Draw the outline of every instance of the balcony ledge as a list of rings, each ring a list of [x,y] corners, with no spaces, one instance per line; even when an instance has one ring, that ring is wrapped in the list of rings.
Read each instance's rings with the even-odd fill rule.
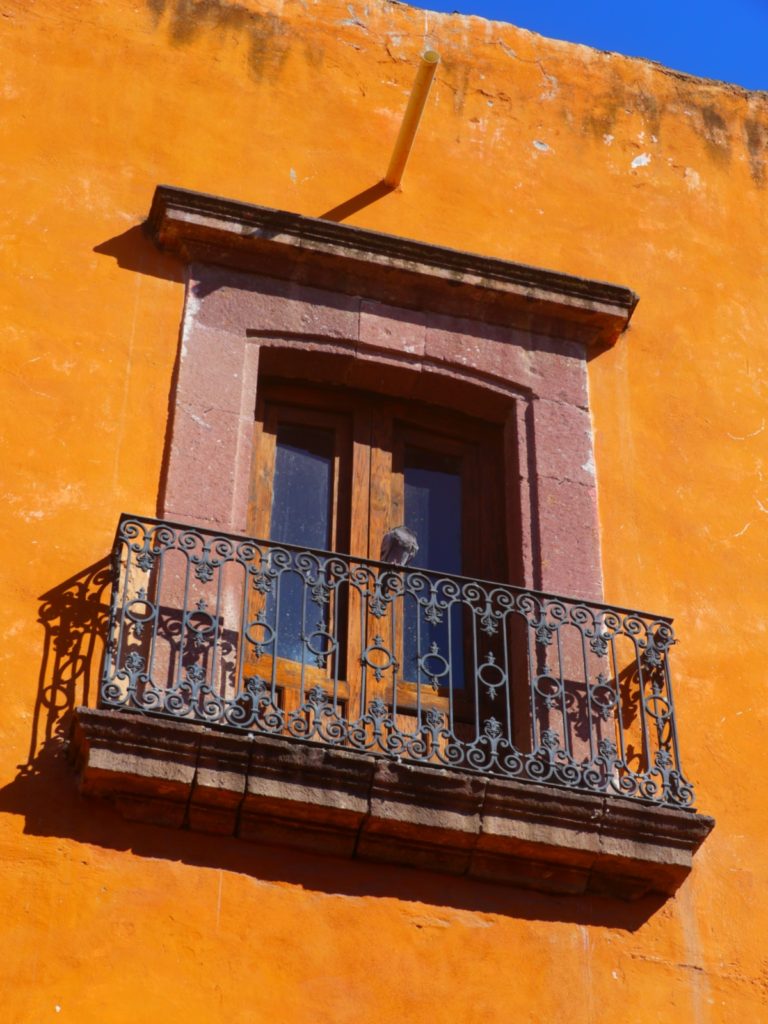
[[[253,733],[239,734],[132,713],[79,707],[75,714],[69,746],[84,795],[110,799],[125,818],[259,842],[292,846],[326,854],[412,866],[553,893],[598,893],[631,900],[651,893],[671,896],[690,871],[693,854],[715,824],[712,818],[689,811],[651,806],[632,799],[592,794],[433,767],[410,764]]]

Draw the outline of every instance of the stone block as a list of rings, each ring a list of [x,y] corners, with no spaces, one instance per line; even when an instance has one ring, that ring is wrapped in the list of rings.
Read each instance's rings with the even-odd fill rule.
[[[127,820],[166,827],[175,828],[181,828],[185,824],[187,807],[185,799],[171,800],[165,800],[146,795],[138,797],[119,794],[113,800],[119,813]]]
[[[455,846],[448,842],[438,843],[432,836],[430,841],[418,842],[416,830],[411,834],[391,834],[377,831],[375,827],[365,829],[360,835],[356,849],[358,859],[394,864],[454,875],[464,875],[469,870],[471,851],[460,846]]]
[[[386,831],[391,834],[407,835],[417,830],[426,836],[431,832],[436,836],[449,836],[452,843],[468,847],[474,845],[480,826],[480,813],[485,791],[486,782],[483,777],[429,767],[382,760],[377,762],[370,793],[370,813],[365,828],[369,831]]]
[[[264,737],[253,737],[252,754],[245,796],[240,814],[238,833],[241,838],[271,844],[279,844],[342,856],[353,856],[360,824],[368,810],[368,795],[373,769],[373,759],[346,752]]]
[[[471,369],[524,389],[530,388],[532,383],[529,357],[523,333],[510,328],[430,314],[427,321],[425,354],[428,359],[458,368]]]
[[[215,525],[223,529],[229,529],[233,518],[237,457],[242,431],[252,432],[252,420],[249,424],[238,414],[214,408],[202,409],[179,402],[174,413],[171,455],[164,504],[164,513],[173,518]]]
[[[531,335],[529,341],[530,349],[529,364],[531,372],[531,388],[538,397],[575,406],[586,410],[589,406],[588,393],[587,350],[585,345],[575,342],[535,335]]]
[[[152,756],[152,752],[143,751],[111,750],[91,747],[87,787],[94,792],[100,787],[101,781],[111,776],[119,777],[123,790],[140,792],[151,790],[158,793],[170,793],[181,787],[190,788],[195,772],[194,749],[187,753],[176,749],[169,758],[169,750]]]
[[[418,766],[401,764],[382,760],[377,764],[370,796],[370,814],[364,821],[357,852],[361,858],[383,860],[455,873],[463,873],[468,869],[470,852],[476,841],[480,823],[479,814],[486,782],[481,777]]]
[[[351,387],[395,396],[406,399],[412,396],[419,384],[419,375],[423,366],[411,356],[401,354],[391,350],[384,354],[376,354],[362,349],[345,367],[342,383]]]
[[[247,345],[244,336],[234,336],[223,330],[195,324],[185,332],[179,359],[177,391],[177,402],[194,409],[202,416],[207,409],[214,408],[236,414],[241,412],[243,390],[246,378],[245,360]]]
[[[592,428],[589,412],[569,404],[539,399],[531,404],[533,423],[533,441],[535,456],[535,470],[538,476],[576,482],[586,487],[595,488],[595,473]]]
[[[643,877],[638,875],[624,874],[614,871],[605,871],[603,865],[597,865],[589,876],[587,889],[591,893],[610,898],[616,898],[628,901],[637,900],[651,893],[664,893],[672,895],[679,886],[681,879],[675,881],[664,872]]]
[[[262,844],[285,846],[318,854],[350,858],[354,855],[358,833],[357,823],[335,820],[326,824],[321,819],[310,821],[305,818],[297,819],[292,812],[295,808],[290,808],[284,817],[262,813],[255,814],[245,809],[240,820],[238,835],[241,839]]]
[[[355,296],[274,278],[243,274],[222,268],[196,265],[194,269],[195,279],[187,300],[193,322],[244,337],[247,330],[273,335],[306,335],[332,339],[337,338],[357,340],[358,334],[360,300]]]
[[[529,858],[508,854],[498,855],[477,849],[473,855],[469,869],[470,878],[561,895],[577,895],[585,892],[588,886],[589,876],[588,866],[570,865],[561,862],[552,862],[540,855]]]
[[[186,802],[194,777],[199,739],[197,731],[137,716],[119,716],[116,722],[111,716],[105,720],[102,716],[115,714],[108,712],[90,712],[101,717],[88,722],[89,728],[81,728],[82,767],[81,788],[87,795],[147,794]],[[124,728],[119,729],[120,717],[124,719]]]
[[[245,795],[250,759],[250,746],[247,736],[204,734],[201,740],[196,771],[189,806],[189,824],[192,829],[217,834],[235,835],[237,829],[238,813]]]
[[[80,787],[84,795],[105,797],[113,800],[121,814],[126,818],[175,827],[183,825],[196,767],[199,733],[195,729],[138,716],[81,709],[73,730],[72,744],[77,748],[76,759],[80,769]]]
[[[393,350],[415,357],[424,357],[426,331],[424,313],[391,306],[378,302],[363,299],[360,306],[359,345],[376,349]]]
[[[350,857],[353,853],[360,824],[368,810],[368,795],[373,769],[373,760],[365,756],[273,738],[255,736],[251,742],[252,752],[245,796],[240,813],[238,832],[241,838],[262,842],[278,843]]]
[[[217,265],[219,291],[226,279],[223,264],[235,268],[239,278],[248,280],[240,271],[295,282],[415,308],[429,306],[457,316],[467,316],[496,323],[510,323],[545,334],[593,343],[611,344],[628,323],[638,297],[626,288],[396,237],[354,227],[160,185],[155,193],[146,229],[160,247],[201,263]],[[226,306],[219,315],[227,316]]]
[[[599,535],[596,489],[572,481],[540,476],[534,481],[539,504],[534,514],[540,547],[541,590],[572,595],[577,599],[602,601],[602,575],[599,557]]]
[[[556,788],[498,779],[489,779],[482,809],[482,821],[477,846],[478,853],[501,854],[532,860],[541,859],[549,863],[561,863],[572,867],[589,868],[600,850],[597,828],[602,818],[603,802],[601,797],[563,791]]]

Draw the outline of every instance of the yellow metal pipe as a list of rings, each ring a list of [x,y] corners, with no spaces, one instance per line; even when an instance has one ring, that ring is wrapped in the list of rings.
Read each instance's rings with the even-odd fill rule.
[[[436,51],[428,50],[423,53],[388,168],[384,180],[385,184],[392,188],[397,187],[400,183],[424,109],[429,92],[440,58]]]

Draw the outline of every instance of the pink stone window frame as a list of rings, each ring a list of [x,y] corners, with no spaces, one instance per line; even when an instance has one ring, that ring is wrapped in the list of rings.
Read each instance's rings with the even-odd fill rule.
[[[523,586],[595,601],[602,600],[599,533],[585,345],[500,325],[404,308],[325,289],[204,264],[189,265],[165,484],[160,503],[161,516],[232,532],[246,531],[252,460],[253,427],[260,368],[280,366],[295,379],[329,380],[473,412],[492,411],[491,418],[504,423],[506,455],[499,479],[506,483],[508,531],[519,533],[521,542],[499,574]]]

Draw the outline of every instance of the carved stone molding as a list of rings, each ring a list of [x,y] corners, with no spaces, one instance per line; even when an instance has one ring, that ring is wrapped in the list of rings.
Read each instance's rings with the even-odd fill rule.
[[[630,288],[495,258],[473,254],[361,228],[163,185],[157,187],[145,228],[158,247],[186,261],[218,264],[407,307],[505,325],[587,344],[612,344],[626,327],[639,298]]]
[[[711,818],[693,812],[653,807],[635,800],[582,793],[418,765],[407,765],[371,756],[250,733],[237,734],[128,713],[77,708],[69,745],[84,795],[110,799],[125,818],[342,856],[407,865],[554,893],[600,893],[631,900],[649,893],[671,895],[690,871],[693,854],[715,824]]]

